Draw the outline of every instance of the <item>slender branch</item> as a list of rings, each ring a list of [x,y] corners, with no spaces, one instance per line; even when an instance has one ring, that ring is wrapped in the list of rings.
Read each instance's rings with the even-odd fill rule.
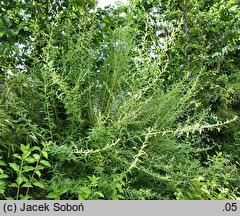
[[[121,139],[117,139],[117,141],[111,144],[107,144],[106,146],[101,149],[95,149],[97,150],[92,149],[82,150],[83,149],[72,152],[75,154],[81,154],[85,155],[84,154],[86,155],[95,153],[99,153],[99,152],[107,150],[113,147],[118,144],[118,143],[120,140]]]

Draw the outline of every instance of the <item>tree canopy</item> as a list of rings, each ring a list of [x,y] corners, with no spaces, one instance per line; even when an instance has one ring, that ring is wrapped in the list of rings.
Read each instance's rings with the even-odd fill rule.
[[[122,5],[97,8],[97,0],[56,0],[40,1],[8,0],[0,2],[0,195],[1,199],[189,199],[239,199],[240,127],[239,121],[240,107],[240,10],[238,0],[213,0],[209,1],[197,0],[134,0]]]

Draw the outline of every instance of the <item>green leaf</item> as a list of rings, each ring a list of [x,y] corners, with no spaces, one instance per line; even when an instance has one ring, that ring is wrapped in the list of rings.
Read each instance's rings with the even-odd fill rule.
[[[28,163],[33,163],[37,161],[31,156],[30,156],[26,158],[25,157],[25,161]]]
[[[45,169],[45,167],[41,165],[38,165],[36,168],[37,171]]]
[[[28,178],[27,178],[23,176],[22,175],[23,182],[29,182]]]
[[[21,160],[22,160],[22,157],[21,156],[17,154],[13,154],[13,157],[17,158]]]
[[[32,184],[43,189],[45,189],[45,185],[41,182],[35,182]]]
[[[24,145],[22,144],[21,143],[20,148],[23,153],[29,150],[30,146],[28,143],[28,145]]]
[[[42,150],[37,146],[35,146],[29,149],[32,151],[35,151],[36,150],[40,152]]]
[[[38,154],[33,154],[33,156],[35,160],[39,160],[40,159],[40,155]]]
[[[93,194],[95,195],[99,198],[104,198],[104,196],[100,191],[99,193],[98,191]]]
[[[42,151],[42,155],[47,159],[48,159],[48,153],[46,151]]]
[[[0,187],[0,194],[4,194],[5,190],[5,187],[3,188]]]
[[[31,183],[30,185],[30,182],[28,182],[24,183],[21,187],[25,187],[30,188],[31,187],[32,188],[33,187]]]
[[[19,186],[15,183],[12,183],[8,186],[13,187],[17,187]]]
[[[12,197],[7,197],[4,199],[9,200],[14,200],[14,198]]]
[[[4,34],[4,32],[2,31],[0,31],[0,36],[1,38]]]
[[[32,151],[28,150],[22,153],[24,154],[22,156],[24,159],[28,157],[31,153],[31,152]]]
[[[69,190],[65,188],[62,188],[58,190],[58,193],[61,195],[67,192]]]
[[[51,165],[48,161],[44,160],[41,160],[40,163],[46,167],[51,167]]]
[[[25,195],[25,196],[21,194],[20,196],[20,200],[28,200],[32,198],[30,195]]]
[[[59,193],[55,192],[50,192],[52,193],[49,193],[47,197],[50,198],[57,200],[60,200],[60,196]]]
[[[19,172],[20,167],[18,167],[20,166],[15,163],[9,163],[10,166],[14,171]]]
[[[0,179],[4,179],[10,177],[6,174],[0,174]]]
[[[6,183],[4,181],[0,180],[0,187],[2,187],[6,185]]]
[[[37,173],[35,174],[39,176],[37,177],[41,177],[41,172],[37,170],[35,173]]]
[[[0,160],[0,166],[6,166],[6,163],[4,161]]]
[[[79,200],[83,200],[88,199],[91,193],[91,192],[90,188],[86,187],[84,187],[81,189],[81,193],[78,194],[78,198]]]
[[[88,176],[88,177],[91,182],[91,186],[96,187],[97,187],[97,182],[100,178],[101,177],[97,177],[94,175],[92,176]]]
[[[27,172],[31,171],[35,169],[35,167],[31,166],[24,166],[23,168],[23,172]]]
[[[17,185],[21,185],[23,181],[22,177],[18,176],[16,180]]]

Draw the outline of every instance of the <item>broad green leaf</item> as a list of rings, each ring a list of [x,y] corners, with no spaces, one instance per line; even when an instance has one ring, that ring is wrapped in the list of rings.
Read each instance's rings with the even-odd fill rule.
[[[66,188],[62,188],[58,190],[59,194],[63,194],[67,192],[68,190]]]
[[[56,192],[53,192],[49,193],[47,197],[52,199],[59,200],[60,200],[60,195]]]
[[[41,165],[38,165],[36,168],[37,171],[45,169],[45,167]]]
[[[9,163],[10,166],[14,171],[19,172],[20,167],[18,167],[20,166],[15,163]]]
[[[40,160],[40,163],[45,166],[47,167],[51,167],[51,165],[48,161],[44,160]]]
[[[91,189],[87,187],[83,187],[81,190],[81,191],[78,195],[78,199],[81,200],[83,200],[88,199],[91,193]]]
[[[30,185],[30,182],[28,182],[24,183],[21,187],[27,187],[27,188],[31,187],[32,188],[33,187],[31,183]]]
[[[0,180],[0,187],[2,187],[6,185],[6,183],[2,180]]]
[[[48,159],[48,153],[46,151],[42,151],[42,155],[47,159]]]
[[[13,187],[17,187],[19,186],[15,183],[12,183],[8,186]]]
[[[32,156],[28,156],[30,157],[25,158],[25,162],[29,163],[33,163],[36,162],[36,158],[35,160]]]
[[[6,163],[4,161],[0,160],[0,166],[6,166]]]
[[[41,182],[35,182],[32,184],[43,189],[45,189],[45,185]]]
[[[24,159],[28,157],[31,153],[31,151],[29,150],[25,150],[27,151],[24,151],[22,156]]]
[[[6,174],[0,174],[0,179],[4,179],[10,177]]]
[[[33,154],[33,156],[35,160],[39,160],[40,159],[40,155],[38,154]]]
[[[24,166],[23,168],[23,172],[27,172],[31,171],[35,169],[35,167],[31,166]]]
[[[21,156],[18,154],[13,154],[13,157],[17,158],[21,160],[22,160],[22,156]]]
[[[39,176],[37,177],[41,177],[41,172],[37,170],[35,173],[37,173],[35,174]]]
[[[28,145],[24,145],[22,144],[21,143],[20,148],[23,153],[29,150],[30,146],[28,143]]]
[[[22,176],[23,182],[29,182],[29,179],[24,176]]]
[[[41,149],[37,146],[35,146],[29,149],[32,151],[37,150],[37,151],[41,151]]]
[[[16,180],[17,185],[21,185],[23,181],[23,178],[19,176],[18,176]]]

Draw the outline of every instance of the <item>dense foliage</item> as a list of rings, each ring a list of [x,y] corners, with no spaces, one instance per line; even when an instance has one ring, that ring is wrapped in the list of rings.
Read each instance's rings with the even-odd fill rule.
[[[78,1],[33,1],[9,0],[0,2],[0,145],[0,199],[207,199],[239,199],[240,189],[239,185],[240,139],[239,115],[240,111],[240,11],[238,0],[187,1],[135,0],[128,5],[110,6],[103,9],[95,9],[96,1],[92,0]]]

